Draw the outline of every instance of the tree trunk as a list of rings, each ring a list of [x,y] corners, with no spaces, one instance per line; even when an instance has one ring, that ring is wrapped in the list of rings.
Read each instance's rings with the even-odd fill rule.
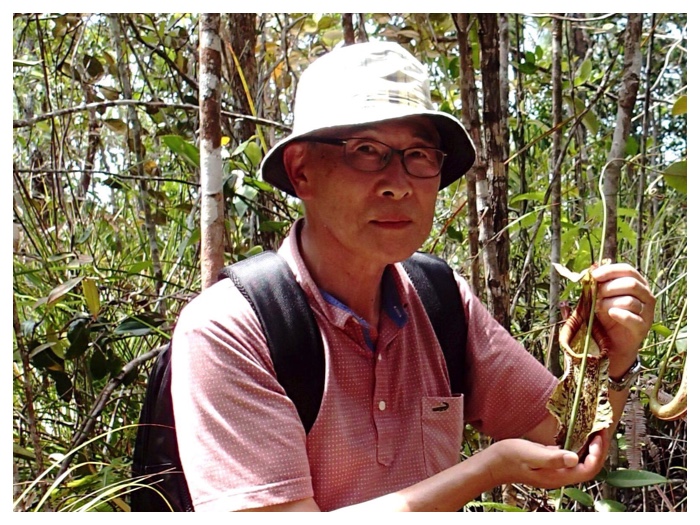
[[[551,263],[557,263],[561,263],[561,172],[559,159],[561,152],[562,133],[560,126],[562,119],[562,20],[555,16],[552,20],[552,113],[553,117],[552,126],[555,130],[552,136],[551,175],[551,204],[550,208],[551,218]],[[550,284],[549,293],[549,324],[551,328],[551,334],[548,364],[550,371],[558,377],[562,375],[562,369],[559,361],[560,351],[558,343],[559,299],[561,291],[561,277],[552,264],[549,273]]]
[[[229,57],[229,82],[231,86],[233,103],[235,109],[245,114],[253,114],[253,108],[251,108],[241,74],[244,78],[252,99],[255,100],[258,86],[255,52],[256,34],[256,21],[257,17],[255,13],[230,13],[227,18],[227,33],[230,40],[231,49],[236,56],[240,69],[240,74],[233,57]],[[256,132],[255,122],[247,119],[240,119],[231,131],[232,139],[237,143],[250,139]]]
[[[127,106],[128,115],[127,138],[127,152],[129,160],[134,159],[130,169],[138,178],[138,197],[137,202],[144,219],[143,228],[148,240],[155,281],[155,291],[158,296],[163,283],[163,274],[157,238],[156,226],[152,216],[148,199],[148,186],[144,168],[145,160],[145,148],[141,142],[142,128],[134,105]],[[122,92],[125,99],[132,100],[133,95],[125,45],[125,37],[120,24],[120,14],[114,14],[109,16],[112,44],[117,52],[117,64]],[[165,314],[164,303],[160,301],[161,314]]]
[[[342,16],[342,26],[343,30],[344,42],[346,46],[355,44],[355,40],[353,22],[353,17],[352,13],[343,13]]]
[[[481,50],[481,67],[484,105],[483,114],[486,155],[490,168],[487,172],[489,178],[488,191],[489,203],[488,208],[493,218],[493,229],[496,236],[486,241],[495,243],[497,269],[487,266],[487,287],[491,292],[492,302],[492,314],[507,331],[510,326],[509,303],[509,238],[505,229],[508,223],[507,193],[508,183],[504,161],[504,135],[501,126],[501,116],[502,112],[500,94],[498,28],[498,16],[494,14],[477,14],[479,25],[478,33]]]
[[[509,77],[508,73],[509,69],[509,50],[510,46],[509,31],[508,14],[498,14],[498,21],[499,47],[499,67],[500,89],[501,121],[501,128],[503,136],[503,160],[507,159],[509,155],[509,127],[508,123],[509,111]]]
[[[652,14],[651,23],[651,30],[648,46],[646,64],[646,85],[644,97],[644,108],[642,130],[640,169],[637,196],[637,239],[636,264],[637,268],[642,268],[642,262],[643,238],[645,231],[645,202],[644,197],[646,189],[647,141],[649,133],[649,128],[651,116],[651,99],[652,73],[654,38],[654,32],[656,24],[656,14]]]
[[[624,163],[625,149],[631,125],[631,120],[638,90],[642,59],[640,43],[643,16],[639,13],[630,13],[628,17],[628,22],[624,38],[624,56],[621,88],[618,95],[618,112],[613,134],[612,146],[607,159],[607,163],[604,171],[603,194],[607,218],[604,226],[603,257],[615,261],[617,257],[617,201],[621,168]]]
[[[457,28],[460,62],[460,92],[462,111],[462,121],[470,135],[476,150],[476,156],[474,164],[467,174],[467,219],[470,254],[470,285],[473,293],[478,297],[482,298],[483,290],[479,260],[481,230],[489,227],[489,233],[482,236],[489,239],[493,233],[490,214],[480,223],[477,210],[481,210],[477,202],[477,184],[486,185],[486,172],[481,135],[481,125],[478,110],[479,106],[474,69],[472,58],[472,47],[469,39],[470,25],[477,21],[469,15],[462,13],[456,15],[455,24]],[[495,252],[490,245],[485,245],[484,261],[487,260],[487,250],[491,250],[495,258]]]
[[[218,273],[224,266],[224,253],[223,176],[221,150],[221,59],[220,14],[202,14],[200,18],[199,76],[200,132],[200,175],[201,197],[201,254],[202,290],[217,282]]]

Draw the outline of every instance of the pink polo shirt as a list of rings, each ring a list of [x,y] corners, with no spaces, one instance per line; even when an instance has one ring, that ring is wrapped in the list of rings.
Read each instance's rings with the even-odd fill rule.
[[[295,408],[277,381],[262,329],[250,305],[229,279],[220,282],[204,291],[182,310],[172,342],[172,391],[180,455],[196,510],[231,511],[270,505],[313,497],[322,510],[331,510],[397,491],[458,463],[464,422],[497,439],[521,436],[542,421],[547,413],[545,404],[557,380],[490,316],[461,277],[456,276],[464,301],[468,330],[466,395],[451,397],[448,376],[442,353],[420,299],[400,264],[389,266],[384,303],[374,348],[370,348],[365,328],[352,313],[316,288],[300,255],[296,238],[303,222],[299,220],[279,250],[308,296],[324,341],[326,365],[325,393],[313,430],[306,436]]]

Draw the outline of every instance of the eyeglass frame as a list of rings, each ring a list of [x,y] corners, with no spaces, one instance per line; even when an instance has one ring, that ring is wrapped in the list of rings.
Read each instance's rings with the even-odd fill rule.
[[[418,179],[429,179],[434,178],[440,175],[447,153],[439,148],[428,146],[414,146],[403,149],[397,149],[375,139],[364,137],[348,137],[343,139],[337,138],[310,136],[308,137],[300,137],[296,140],[300,142],[315,142],[328,145],[343,146],[343,157],[346,163],[353,168],[363,172],[372,173],[378,172],[387,167],[396,152],[400,155],[401,163],[407,174]],[[346,147],[349,140],[359,140],[377,143],[389,149],[390,153],[383,165],[379,168],[375,170],[369,170],[356,167],[347,160],[347,154]],[[416,149],[423,150],[433,150],[442,154],[437,171],[434,175],[426,176],[415,175],[409,171],[405,161],[405,152]]]

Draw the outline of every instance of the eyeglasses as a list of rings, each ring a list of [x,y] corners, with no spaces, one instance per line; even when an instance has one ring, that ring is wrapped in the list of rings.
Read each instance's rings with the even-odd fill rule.
[[[352,138],[342,139],[315,137],[303,137],[298,140],[339,146],[343,146],[343,152],[344,158],[348,165],[358,170],[368,172],[375,172],[384,169],[389,163],[395,153],[400,155],[402,164],[408,174],[418,178],[431,178],[436,176],[440,173],[446,154],[438,148],[428,147],[412,147],[401,150],[393,148],[379,141],[366,138]]]

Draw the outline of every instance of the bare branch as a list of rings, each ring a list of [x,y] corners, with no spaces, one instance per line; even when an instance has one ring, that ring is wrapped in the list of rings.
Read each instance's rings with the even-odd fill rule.
[[[196,112],[200,111],[198,105],[179,103],[170,103],[159,101],[123,100],[97,102],[86,104],[85,103],[69,108],[64,108],[51,112],[42,114],[29,119],[23,119],[13,120],[13,128],[18,128],[29,127],[39,122],[66,115],[96,109],[118,106],[139,106],[155,108],[161,108],[165,107]],[[284,124],[267,119],[254,117],[244,114],[226,111],[222,111],[222,115],[231,118],[249,120],[260,124],[264,124],[279,128],[287,131],[291,131],[290,127]]]

